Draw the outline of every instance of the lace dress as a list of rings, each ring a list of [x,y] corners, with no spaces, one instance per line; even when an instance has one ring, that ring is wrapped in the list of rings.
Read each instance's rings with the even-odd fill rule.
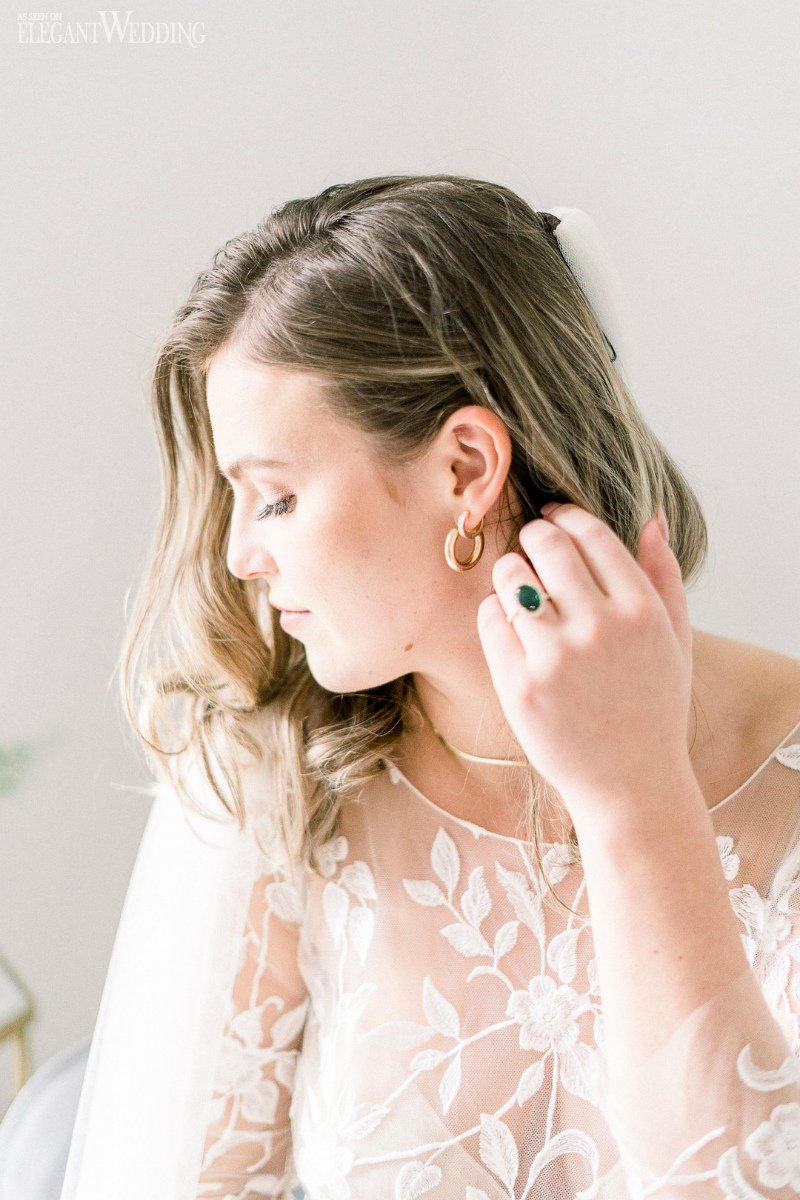
[[[543,864],[550,884],[572,913],[551,902],[529,846],[451,816],[415,789],[394,764],[345,809],[340,834],[323,852],[323,878],[308,872],[293,880],[271,860],[253,853],[224,999],[192,1195],[213,1200],[290,1196],[299,1184],[313,1200],[573,1200],[663,1197],[789,1200],[800,1190],[800,724],[743,786],[711,810],[723,869],[751,967],[722,994],[690,1016],[649,1065],[621,1107],[610,1095],[603,1046],[603,1018],[585,881],[561,844],[547,846]],[[751,1003],[755,975],[773,1017]],[[630,1012],[631,1021],[658,1020],[658,1013]],[[686,912],[686,921],[702,921],[703,913]]]

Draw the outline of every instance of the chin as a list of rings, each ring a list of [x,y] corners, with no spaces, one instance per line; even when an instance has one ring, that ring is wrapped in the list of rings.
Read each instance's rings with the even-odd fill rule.
[[[345,694],[372,689],[399,678],[408,672],[411,668],[400,669],[386,663],[376,664],[371,667],[365,666],[363,662],[334,662],[311,655],[307,649],[306,658],[310,673],[319,685],[331,693]]]

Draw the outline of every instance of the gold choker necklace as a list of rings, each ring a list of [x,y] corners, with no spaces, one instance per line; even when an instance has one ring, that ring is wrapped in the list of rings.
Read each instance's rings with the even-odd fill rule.
[[[479,764],[498,766],[531,767],[528,759],[518,760],[511,760],[478,756],[460,750],[452,745],[431,725],[433,732],[444,748],[463,760]]]

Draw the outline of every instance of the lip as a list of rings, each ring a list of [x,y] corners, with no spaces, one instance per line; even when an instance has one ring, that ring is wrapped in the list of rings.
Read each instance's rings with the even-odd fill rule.
[[[279,620],[281,627],[287,632],[291,629],[295,628],[297,624],[310,614],[310,610],[301,610],[279,609],[281,614]]]

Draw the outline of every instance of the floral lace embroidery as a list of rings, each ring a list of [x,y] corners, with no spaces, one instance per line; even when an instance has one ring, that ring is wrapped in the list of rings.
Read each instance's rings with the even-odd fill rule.
[[[418,996],[420,1019],[368,1023],[378,985],[370,980],[348,987],[349,967],[367,968],[373,952],[380,898],[371,866],[361,860],[350,861],[348,838],[336,837],[321,854],[320,916],[333,950],[306,968],[311,1023],[317,1022],[318,1060],[299,1089],[292,1120],[298,1174],[313,1200],[350,1200],[357,1170],[382,1165],[391,1173],[395,1200],[415,1200],[443,1183],[442,1153],[467,1141],[496,1187],[463,1184],[465,1200],[538,1199],[544,1170],[557,1159],[568,1157],[583,1164],[578,1200],[591,1200],[601,1183],[599,1143],[584,1128],[557,1126],[564,1095],[577,1097],[601,1112],[607,1088],[600,995],[589,921],[569,914],[564,928],[548,937],[545,907],[546,882],[571,886],[568,846],[551,846],[539,872],[521,842],[510,843],[518,862],[487,862],[465,871],[455,839],[441,825],[430,843],[430,876],[402,879],[403,891],[418,909],[439,910],[438,937],[463,962],[466,984],[490,976],[506,994],[491,1024],[469,1032],[447,987],[425,975]],[[269,987],[269,922],[302,925],[305,892],[279,874],[264,882],[261,904],[250,913],[240,964],[242,978],[252,975],[246,992],[233,1003],[220,1051],[204,1176],[198,1195],[236,1200],[289,1194],[291,1163],[284,1165],[288,1128],[280,1122],[288,1104],[308,1002],[289,1004]],[[756,1066],[746,1045],[736,1065],[738,1078],[753,1093],[800,1085],[800,974],[800,880],[792,878],[767,900],[750,884],[730,888],[731,905],[742,924],[745,950],[771,1007],[791,1033],[792,1053],[776,1071]],[[800,1191],[800,1103],[778,1103],[739,1146],[726,1148],[711,1170],[695,1171],[691,1161],[726,1132],[724,1127],[707,1130],[659,1176],[631,1159],[620,1145],[630,1196],[640,1198],[715,1180],[726,1200],[758,1200],[763,1195],[746,1180],[739,1155],[749,1157],[761,1188]],[[521,1058],[504,1102],[449,1136],[366,1155],[362,1144],[385,1125],[410,1086],[431,1077],[441,1119],[448,1116],[459,1098],[471,1054],[513,1030]],[[353,1043],[406,1056],[396,1086],[368,1102],[360,1102],[343,1066]],[[546,1102],[535,1154],[524,1163],[510,1117],[536,1096]],[[244,1149],[251,1151],[235,1196],[213,1178],[214,1165]],[[716,838],[723,872],[729,884],[738,880],[741,864],[732,837]],[[520,946],[534,973],[522,981],[505,964]],[[787,766],[800,771],[800,744],[775,754]],[[585,898],[585,882],[577,871],[570,907],[579,911]]]
[[[566,929],[547,942],[542,898],[546,883],[518,842],[521,871],[494,864],[499,895],[492,896],[481,866],[475,867],[464,882],[458,846],[441,826],[430,850],[433,879],[403,879],[405,891],[417,905],[442,909],[451,920],[438,931],[458,955],[476,962],[467,976],[468,983],[482,975],[493,975],[507,990],[506,1018],[465,1037],[456,1006],[425,976],[419,1000],[425,1023],[401,1020],[381,1023],[363,1034],[360,1041],[409,1054],[406,1079],[379,1103],[356,1105],[348,1087],[339,1088],[334,1077],[338,1035],[363,1016],[376,985],[365,982],[357,991],[337,990],[334,1017],[322,1040],[318,1087],[307,1089],[296,1165],[311,1194],[345,1200],[350,1194],[347,1178],[355,1168],[393,1159],[401,1161],[394,1181],[398,1200],[411,1200],[437,1187],[443,1172],[435,1160],[448,1145],[477,1137],[479,1159],[510,1195],[525,1200],[545,1167],[560,1155],[580,1155],[589,1169],[588,1197],[596,1187],[599,1156],[594,1140],[578,1128],[553,1129],[558,1093],[562,1089],[596,1106],[605,1080],[605,1066],[598,1046],[579,1040],[579,1019],[593,1014],[596,1044],[603,1039],[596,965],[590,961],[585,987],[576,990],[576,946],[591,926],[571,914]],[[454,1134],[449,1142],[401,1149],[383,1157],[361,1158],[352,1144],[372,1133],[390,1114],[400,1095],[423,1073],[439,1072],[438,1093],[442,1117],[449,1113],[462,1085],[462,1062],[476,1044],[516,1025],[520,1050],[536,1052],[501,1107],[480,1117],[480,1123]],[[378,898],[368,864],[357,861],[342,867],[321,893],[325,921],[340,959],[340,979],[348,953],[354,953],[363,966],[375,926],[370,904]],[[517,1143],[503,1117],[513,1106],[521,1106],[544,1087],[548,1063],[551,1069],[545,1135],[520,1190]],[[531,940],[531,958],[540,967],[523,991],[503,972],[503,961],[523,934]],[[568,847],[551,847],[542,864],[552,885],[568,875]],[[570,907],[577,908],[586,890],[581,879]],[[490,934],[489,917],[503,906],[506,910]],[[341,838],[335,857],[341,863],[348,851]],[[472,1187],[472,1200],[481,1200],[487,1193]]]
[[[197,1191],[199,1197],[222,1197],[226,1200],[252,1200],[283,1195],[290,1178],[288,1111],[308,1000],[288,1006],[285,995],[271,992],[277,981],[271,978],[269,952],[276,919],[285,925],[299,925],[303,914],[303,897],[299,887],[279,877],[262,877],[254,889],[241,944],[234,991],[228,999],[228,1016],[219,1048],[213,1093],[209,1109],[206,1145]]]

